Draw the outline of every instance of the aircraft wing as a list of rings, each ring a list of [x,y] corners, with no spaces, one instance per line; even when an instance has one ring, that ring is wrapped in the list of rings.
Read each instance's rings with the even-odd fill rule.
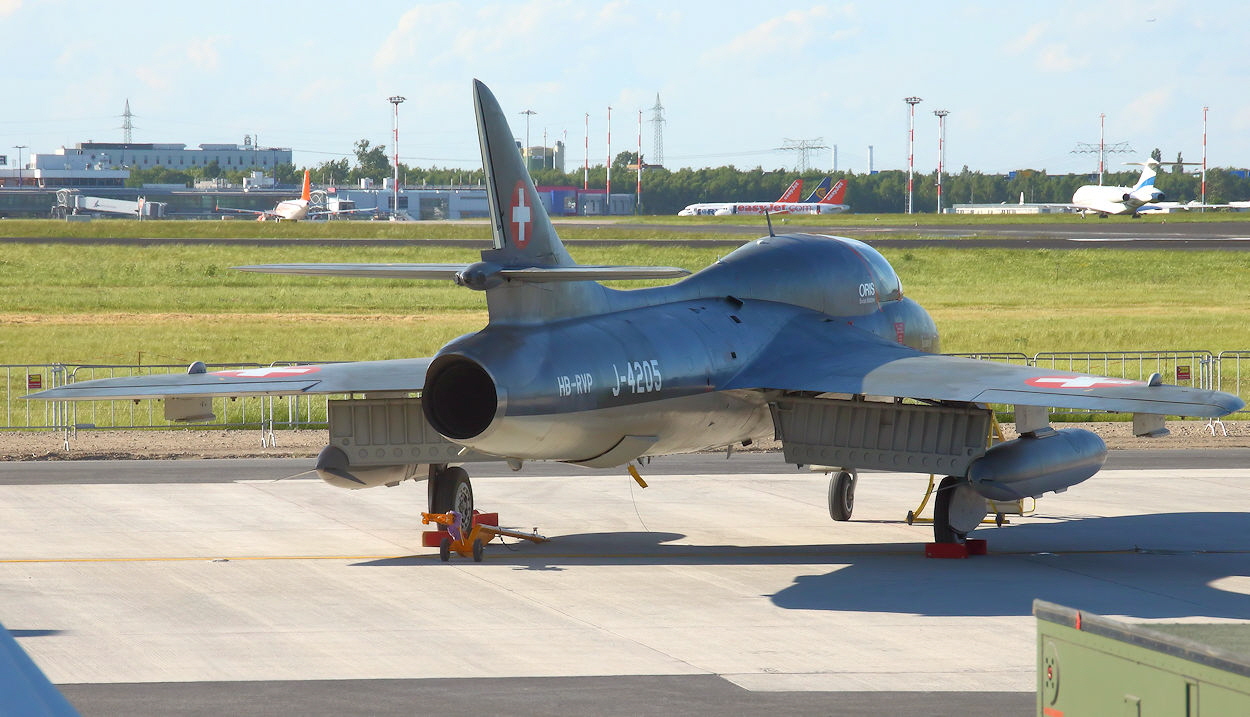
[[[292,366],[283,366],[195,373],[146,375],[100,379],[70,384],[28,395],[29,399],[52,400],[96,400],[139,399],[173,397],[182,398],[225,396],[237,397],[248,396],[308,394],[336,394],[421,391],[431,358],[403,359]]]
[[[1008,404],[1088,410],[1205,417],[1223,416],[1244,407],[1242,399],[1227,393],[1083,374],[920,352],[814,313],[800,315],[783,327],[763,350],[723,388],[728,389],[774,389],[899,397],[926,400]]]

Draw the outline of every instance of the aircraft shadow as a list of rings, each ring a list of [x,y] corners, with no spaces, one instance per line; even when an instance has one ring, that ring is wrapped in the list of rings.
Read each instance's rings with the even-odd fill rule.
[[[823,575],[797,577],[794,584],[771,596],[775,604],[788,609],[855,611],[950,616],[994,616],[1029,615],[1035,597],[1097,613],[1153,618],[1206,617],[1250,619],[1250,596],[1211,586],[1221,578],[1250,574],[1250,514],[1202,512],[1075,519],[1056,524],[1030,523],[977,532],[989,541],[990,555],[966,560],[919,560],[903,566],[896,561],[865,559]]]
[[[581,565],[837,565],[826,574],[798,576],[792,585],[771,596],[775,605],[785,609],[852,611],[950,616],[1003,616],[1031,614],[1032,600],[1039,598],[1100,613],[1165,619],[1195,615],[1250,620],[1250,596],[1213,587],[1212,582],[1229,576],[1250,575],[1250,514],[1201,512],[1070,519],[1065,521],[1011,525],[976,532],[989,541],[990,555],[963,560],[931,560],[923,557],[923,542],[738,546],[678,544],[687,536],[673,531],[565,534],[547,544],[489,545],[485,559],[492,564],[508,564],[519,570],[560,570]],[[371,567],[436,565],[438,559],[428,554],[354,563]]]
[[[23,638],[42,637],[57,636],[65,633],[63,630],[53,629],[32,629],[28,630],[18,629],[8,629],[7,631],[13,638]]]

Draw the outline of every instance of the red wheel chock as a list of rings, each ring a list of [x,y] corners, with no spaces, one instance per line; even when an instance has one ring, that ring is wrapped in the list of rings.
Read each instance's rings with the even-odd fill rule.
[[[926,558],[947,559],[960,559],[972,556],[979,556],[988,554],[987,541],[982,539],[971,539],[963,543],[929,543],[925,545],[925,554]]]

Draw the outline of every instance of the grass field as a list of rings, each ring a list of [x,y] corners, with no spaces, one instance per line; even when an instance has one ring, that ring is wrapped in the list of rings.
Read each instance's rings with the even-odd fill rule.
[[[238,272],[229,268],[241,264],[297,262],[467,262],[479,258],[474,248],[189,245],[172,242],[143,247],[52,243],[4,243],[0,259],[0,365],[51,363],[184,366],[198,359],[210,363],[256,363],[378,359],[430,355],[452,337],[481,328],[486,320],[484,295],[442,282],[282,276]],[[906,293],[930,310],[943,334],[943,351],[1035,353],[1045,351],[1250,350],[1250,293],[1243,288],[1250,271],[1250,254],[1235,252],[919,248],[883,250],[902,278]],[[102,222],[77,223],[0,221],[0,236],[22,236],[38,230],[57,237],[70,228],[96,236],[243,237],[413,237],[486,239],[486,224],[402,224],[352,222],[283,224],[244,222]],[[581,263],[675,265],[697,270],[715,261],[725,249],[656,243],[608,247],[578,246],[572,252]],[[564,238],[742,238],[741,234],[676,234],[657,226],[628,232],[591,223],[560,230]],[[219,406],[230,421],[256,421],[261,403],[255,399]],[[3,399],[25,393],[26,369],[4,371]],[[49,425],[43,414],[5,417],[9,425]],[[70,419],[108,425],[133,419],[103,418],[95,412]],[[46,411],[47,405],[15,402],[20,411]],[[113,401],[106,410],[151,410]]]
[[[81,363],[178,363],[205,361],[342,360],[428,355],[451,337],[479,328],[485,321],[484,295],[444,283],[252,274],[230,270],[235,264],[340,261],[472,261],[477,254],[472,250],[368,247],[338,248],[159,245],[148,247],[9,244],[0,262],[0,364],[58,362]],[[969,352],[1165,349],[1250,349],[1250,296],[1243,287],[1250,272],[1250,255],[1241,253],[1078,250],[1071,251],[919,248],[883,251],[901,275],[907,294],[930,310],[942,331],[944,351]],[[698,269],[714,261],[724,250],[648,245],[576,249],[580,262],[659,264]]]

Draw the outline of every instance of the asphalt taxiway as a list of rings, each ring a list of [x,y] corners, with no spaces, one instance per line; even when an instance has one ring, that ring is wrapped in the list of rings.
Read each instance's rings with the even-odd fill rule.
[[[824,476],[785,466],[776,455],[690,456],[658,460],[644,469],[645,491],[623,473],[533,463],[520,471],[474,469],[479,507],[500,512],[503,523],[549,534],[550,544],[491,545],[482,564],[457,559],[448,565],[420,545],[424,484],[346,492],[297,475],[308,467],[307,459],[0,463],[0,620],[84,714],[411,714],[418,713],[609,714],[1022,714],[1034,709],[1035,627],[1029,610],[1034,597],[1135,621],[1250,621],[1250,470],[1247,451],[1113,454],[1107,470],[1064,494],[1040,500],[1035,514],[983,532],[992,554],[963,561],[926,560],[921,552],[930,530],[902,519],[921,497],[923,477],[877,472],[860,477],[854,521],[834,524],[827,515]]]

